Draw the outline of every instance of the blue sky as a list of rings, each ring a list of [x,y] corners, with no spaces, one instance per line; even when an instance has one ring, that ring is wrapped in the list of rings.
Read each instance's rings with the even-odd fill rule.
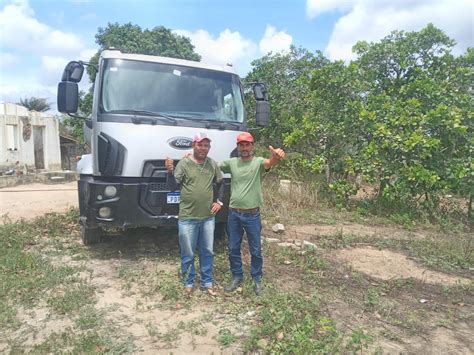
[[[78,59],[87,60],[97,49],[94,37],[99,27],[106,27],[108,23],[130,23],[138,25],[143,29],[164,26],[178,33],[189,37],[204,61],[214,64],[232,63],[239,74],[244,76],[250,68],[250,62],[269,52],[286,51],[292,45],[301,46],[313,52],[320,49],[331,60],[341,59],[347,61],[353,58],[351,48],[358,40],[377,41],[394,30],[417,31],[432,22],[458,43],[454,50],[454,54],[461,54],[469,47],[474,47],[474,1],[468,0],[304,0],[243,0],[237,1],[189,0],[0,0],[0,102],[18,102],[20,98],[35,96],[46,98],[55,107],[56,87],[65,64],[69,61]],[[84,79],[83,88],[88,87]]]

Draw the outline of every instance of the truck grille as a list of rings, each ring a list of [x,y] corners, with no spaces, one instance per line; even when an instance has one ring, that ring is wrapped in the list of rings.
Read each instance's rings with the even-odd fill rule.
[[[158,160],[146,161],[144,165],[142,173],[142,177],[164,177],[166,176],[165,159],[162,159]],[[174,166],[176,166],[179,160],[174,160]]]
[[[154,191],[165,191],[169,190],[166,182],[151,182],[153,183],[149,183],[149,190]]]

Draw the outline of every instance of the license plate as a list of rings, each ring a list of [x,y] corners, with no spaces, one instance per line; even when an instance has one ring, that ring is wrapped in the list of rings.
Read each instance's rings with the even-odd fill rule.
[[[180,202],[180,193],[178,192],[170,192],[172,193],[167,193],[167,204],[179,204]]]

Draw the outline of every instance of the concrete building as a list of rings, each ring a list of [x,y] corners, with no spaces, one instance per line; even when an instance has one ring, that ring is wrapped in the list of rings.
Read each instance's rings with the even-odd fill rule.
[[[3,171],[10,168],[14,168],[20,171],[44,171],[61,170],[61,155],[60,146],[59,123],[58,119],[43,113],[28,111],[25,107],[9,103],[0,103],[0,170]]]

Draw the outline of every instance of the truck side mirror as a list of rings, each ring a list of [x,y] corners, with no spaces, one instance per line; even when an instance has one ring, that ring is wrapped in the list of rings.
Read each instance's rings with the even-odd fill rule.
[[[62,78],[61,81],[68,81],[72,82],[77,83],[81,81],[84,70],[84,66],[82,62],[74,61],[70,61],[66,66],[63,72]]]
[[[68,114],[77,112],[78,108],[79,95],[78,94],[78,83],[82,78],[84,70],[84,63],[77,61],[70,61],[66,66],[63,72],[61,81],[58,85],[57,104],[59,112]]]
[[[269,101],[257,101],[256,104],[256,122],[257,126],[264,127],[268,126],[269,122],[270,106],[268,102]]]
[[[256,83],[252,87],[256,101],[256,122],[257,126],[264,127],[268,126],[269,122],[270,106],[268,100],[268,95],[265,84],[261,83]]]
[[[58,88],[57,101],[58,111],[62,113],[73,113],[77,112],[78,108],[78,86],[77,82],[63,81],[58,84]]]

